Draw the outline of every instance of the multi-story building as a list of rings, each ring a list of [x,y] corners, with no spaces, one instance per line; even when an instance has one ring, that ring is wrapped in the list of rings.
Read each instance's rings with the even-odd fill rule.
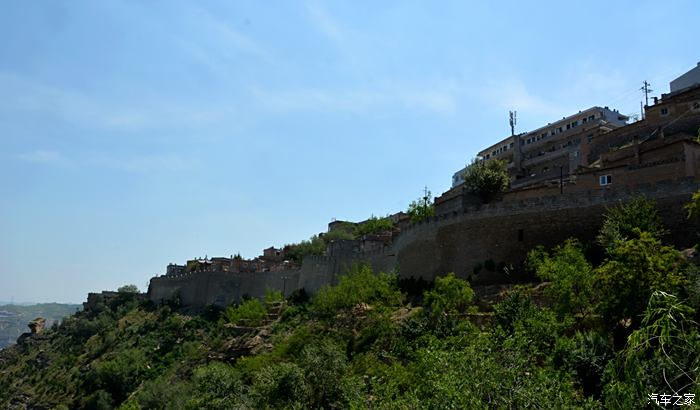
[[[521,187],[548,179],[571,174],[578,166],[586,165],[591,143],[593,139],[614,129],[626,125],[628,117],[607,107],[592,107],[526,133],[511,136],[479,152],[477,157],[483,160],[497,159],[506,161],[512,178],[512,187]],[[452,188],[464,182],[462,176],[464,168],[453,175]]]
[[[627,117],[607,108],[594,107],[527,133],[508,138],[478,153],[483,160],[500,159],[507,160],[513,179],[508,197],[512,199],[525,199],[561,193],[584,192],[618,186],[634,189],[637,185],[670,181],[680,178],[700,178],[700,145],[697,140],[700,129],[700,82],[671,92],[653,100],[653,105],[645,106],[643,119],[630,124],[625,124]],[[463,208],[472,200],[457,183],[452,188],[436,199],[436,206],[442,207],[442,212]],[[689,74],[700,71],[697,66],[678,79],[687,79]],[[679,84],[676,78],[671,84]]]

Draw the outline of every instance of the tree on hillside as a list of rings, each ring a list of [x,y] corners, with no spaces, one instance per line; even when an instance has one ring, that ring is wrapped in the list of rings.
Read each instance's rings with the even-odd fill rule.
[[[117,291],[120,293],[139,293],[139,290],[137,286],[133,284],[128,284],[130,285],[125,285],[118,288]]]
[[[434,207],[431,201],[431,191],[425,187],[423,197],[411,202],[409,205],[407,212],[412,222],[418,222],[423,220],[434,215]]]
[[[393,230],[395,225],[391,218],[387,217],[380,218],[373,215],[365,221],[359,224],[355,228],[355,235],[359,237],[364,235],[377,233],[389,231]]]
[[[493,199],[496,194],[506,191],[509,187],[510,177],[507,171],[507,165],[505,161],[493,159],[491,160],[482,160],[474,159],[464,172],[463,177],[467,189],[481,198],[484,203],[486,203]]]
[[[474,297],[474,293],[467,281],[456,277],[453,272],[448,274],[447,276],[435,278],[435,288],[425,292],[424,299],[426,305],[430,307],[433,317],[439,319],[445,317],[454,316],[467,313],[472,304]]]
[[[629,202],[618,207],[608,209],[605,215],[603,224],[597,237],[597,243],[610,253],[614,247],[623,242],[635,237],[634,231],[637,229],[641,231],[650,233],[654,237],[659,239],[668,232],[664,227],[656,209],[655,203],[643,197],[638,197],[633,199]]]
[[[593,307],[593,285],[594,279],[592,266],[586,259],[583,252],[581,243],[574,239],[569,239],[564,244],[557,247],[550,253],[537,248],[528,253],[528,264],[532,266],[538,277],[550,282],[550,286],[545,289],[545,294],[552,299],[554,310],[561,316],[577,314],[584,318]]]
[[[313,235],[309,240],[304,240],[299,243],[285,245],[284,249],[285,253],[289,259],[301,263],[303,260],[304,256],[311,255],[323,255],[326,249],[326,241],[321,237],[317,235]]]
[[[650,233],[637,230],[635,238],[620,243],[612,249],[609,259],[595,269],[595,285],[600,298],[599,311],[610,324],[615,324],[622,319],[632,319],[633,328],[639,326],[638,319],[643,313],[649,301],[651,294],[655,291],[662,291],[673,294],[683,294],[683,287],[688,283],[683,270],[683,261],[678,251],[670,247],[662,245],[660,241]]]

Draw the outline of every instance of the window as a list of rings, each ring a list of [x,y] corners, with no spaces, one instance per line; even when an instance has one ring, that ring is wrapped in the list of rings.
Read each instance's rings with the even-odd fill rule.
[[[660,115],[663,116],[668,116],[669,112],[668,108],[665,107],[660,109]]]
[[[691,104],[691,109],[694,111],[699,111],[700,109],[700,101],[696,101],[692,103]]]
[[[567,124],[566,127],[567,130],[571,128],[571,124]]]
[[[593,134],[589,134],[587,137],[588,143],[591,143],[593,138]]]
[[[599,184],[602,186],[609,185],[612,183],[612,179],[611,175],[603,175],[599,177]]]
[[[572,127],[572,128],[577,126],[579,125],[578,121],[575,121],[571,123]]]
[[[583,122],[584,124],[587,122],[587,118],[583,118],[582,120],[582,124]]]
[[[590,115],[588,118],[589,121],[593,121],[595,119],[595,115]]]
[[[522,229],[518,229],[518,242],[523,242],[524,238],[524,230]]]

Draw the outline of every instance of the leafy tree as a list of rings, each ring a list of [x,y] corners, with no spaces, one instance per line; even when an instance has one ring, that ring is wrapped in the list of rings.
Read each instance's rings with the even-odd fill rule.
[[[499,303],[494,306],[494,321],[497,326],[502,329],[508,334],[514,333],[516,324],[529,316],[533,316],[536,307],[530,298],[520,288],[508,293]]]
[[[690,221],[695,224],[696,228],[700,228],[700,190],[692,195],[691,201],[684,206],[687,212],[687,216]]]
[[[576,376],[576,380],[583,389],[584,395],[589,396],[600,397],[602,389],[602,378],[607,365],[614,357],[612,347],[608,342],[607,338],[593,331],[577,332],[571,337],[562,337],[557,339],[552,356],[552,362],[558,368],[567,370]]]
[[[458,315],[467,313],[472,304],[474,293],[468,282],[459,278],[455,277],[454,273],[449,273],[447,276],[436,278],[434,290],[425,291],[424,298],[425,304],[430,307],[434,317],[442,317]]]
[[[247,408],[250,404],[246,395],[247,391],[241,379],[240,373],[234,368],[227,364],[218,362],[214,362],[204,366],[199,367],[194,371],[193,380],[195,388],[191,397],[187,404],[187,408],[192,409],[204,409],[211,410],[241,408]]]
[[[700,359],[697,354],[700,349],[700,338],[698,323],[692,320],[694,312],[692,308],[686,305],[675,296],[666,292],[656,291],[650,297],[641,322],[641,327],[629,336],[627,345],[615,361],[610,363],[606,370],[605,405],[610,408],[631,408],[630,404],[637,403],[648,399],[649,392],[667,392],[679,395],[696,394],[700,391]]]
[[[397,287],[396,276],[383,273],[374,274],[368,265],[354,265],[346,275],[340,276],[338,286],[323,286],[312,299],[312,311],[323,316],[333,316],[342,309],[350,309],[361,303],[374,304],[389,306],[396,306],[402,304],[403,296]]]
[[[298,409],[309,408],[311,388],[307,383],[304,377],[304,372],[297,364],[286,362],[268,365],[259,370],[254,376],[253,383],[251,387],[251,395],[258,408],[269,409],[277,408]]]
[[[465,170],[463,176],[467,189],[481,198],[484,203],[490,202],[496,194],[506,191],[509,187],[510,181],[510,177],[507,170],[507,163],[503,160],[498,160],[494,159],[488,160],[483,160],[473,159],[471,164]]]
[[[243,302],[239,305],[235,307],[228,307],[224,312],[224,316],[229,322],[233,324],[254,327],[262,325],[263,322],[267,315],[267,311],[261,302],[257,299],[250,299]]]
[[[355,223],[347,222],[340,225],[341,226],[336,226],[333,230],[322,235],[322,238],[327,245],[330,241],[340,240],[352,240],[356,238],[355,229]]]
[[[683,272],[683,262],[678,252],[673,248],[665,246],[649,232],[642,232],[636,230],[638,237],[619,243],[611,252],[610,258],[601,265],[595,269],[595,285],[600,296],[600,302],[599,309],[603,316],[612,323],[616,323],[622,319],[630,319],[635,323],[644,311],[651,295],[655,291],[660,290],[675,294],[679,293],[687,282]]]
[[[419,222],[428,218],[434,215],[434,206],[431,200],[431,192],[425,186],[424,191],[424,195],[420,198],[410,203],[408,208],[407,213],[409,217],[412,222]]]
[[[101,389],[109,393],[116,403],[120,403],[126,399],[131,391],[132,391],[153,372],[149,366],[148,361],[143,351],[138,349],[129,349],[121,352],[112,359],[100,362],[95,365],[93,370],[88,374],[87,383],[98,390]]]
[[[544,252],[538,249],[531,251],[528,256],[528,264],[533,268],[538,276],[551,284],[545,289],[545,293],[553,302],[554,308],[560,316],[578,314],[584,317],[591,311],[593,299],[593,288],[594,278],[592,266],[585,258],[580,243],[574,239],[569,239],[562,245],[557,247],[550,253]]]
[[[299,363],[305,374],[305,379],[310,389],[310,408],[319,408],[330,409],[347,407],[343,400],[342,386],[339,382],[345,375],[349,367],[345,353],[337,344],[327,339],[318,343],[309,344],[303,348]]]
[[[358,237],[369,234],[373,234],[382,232],[391,231],[394,229],[395,224],[389,217],[379,218],[373,215],[371,217],[359,224],[355,228],[355,235]]]
[[[597,242],[601,246],[609,253],[620,243],[635,237],[634,233],[635,229],[647,232],[653,236],[660,239],[668,232],[664,227],[662,220],[659,216],[654,202],[642,197],[637,197],[626,203],[620,206],[608,209],[604,217],[604,221],[597,237]]]
[[[163,410],[185,410],[189,400],[197,395],[193,395],[193,391],[191,384],[178,380],[173,380],[167,377],[161,377],[155,380],[148,380],[124,403],[119,408],[119,410],[135,409],[136,410],[146,409]],[[196,368],[195,373],[198,373]]]
[[[130,285],[126,285],[119,287],[117,291],[120,293],[139,293],[139,290],[137,286],[133,284],[128,284]]]
[[[285,245],[285,253],[290,259],[302,263],[304,256],[311,255],[319,256],[324,254],[326,250],[326,242],[322,237],[315,235],[308,240],[301,241],[301,243]]]

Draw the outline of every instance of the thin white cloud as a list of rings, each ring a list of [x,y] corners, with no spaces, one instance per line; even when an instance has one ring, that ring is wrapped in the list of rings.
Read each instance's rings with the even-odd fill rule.
[[[232,46],[241,51],[269,62],[273,60],[272,54],[252,39],[233,29],[232,27],[221,20],[215,18],[207,13],[203,12],[202,16],[206,19],[206,23],[219,35],[214,38],[219,38],[223,40],[227,43],[226,46]]]
[[[157,99],[143,99],[136,101],[126,101],[122,103],[103,100],[71,89],[52,86],[17,75],[0,71],[0,87],[3,91],[3,98],[0,102],[0,108],[7,112],[22,111],[37,112],[73,123],[93,127],[127,130],[193,126],[200,126],[227,120],[233,117],[238,111],[235,107],[228,105],[207,105],[183,103],[174,103],[170,101]]]
[[[180,171],[188,168],[197,160],[191,159],[187,160],[182,156],[176,153],[157,153],[153,154],[147,154],[124,157],[97,155],[93,155],[85,162],[91,166],[104,167],[129,172],[137,173],[166,172]]]
[[[530,115],[537,116],[556,118],[567,113],[571,109],[556,103],[552,100],[538,95],[528,90],[524,83],[520,80],[511,78],[503,80],[497,82],[493,81],[486,83],[485,87],[474,90],[481,97],[479,98],[489,104],[493,104],[505,109],[526,112]]]
[[[37,164],[54,165],[67,165],[71,162],[63,155],[60,152],[53,150],[36,149],[38,150],[29,151],[18,155],[18,158],[23,161]]]
[[[340,25],[325,8],[315,1],[306,2],[306,9],[311,21],[316,29],[339,47],[344,49],[347,39],[347,35]]]
[[[454,93],[450,89],[438,87],[418,89],[405,87],[389,87],[382,89],[337,90],[306,88],[300,88],[291,90],[273,91],[256,88],[251,88],[251,94],[264,109],[272,111],[291,112],[295,111],[308,112],[347,112],[364,113],[380,109],[402,109],[443,114],[453,114],[456,109],[456,99]]]
[[[202,8],[190,4],[186,10],[187,19],[183,22],[191,28],[187,32],[205,32],[207,36],[184,36],[177,34],[170,36],[175,44],[184,52],[219,78],[230,82],[234,79],[233,74],[235,70],[235,60],[242,54],[270,63],[275,63],[274,56],[267,49],[251,38],[236,30],[225,21],[216,17]]]

